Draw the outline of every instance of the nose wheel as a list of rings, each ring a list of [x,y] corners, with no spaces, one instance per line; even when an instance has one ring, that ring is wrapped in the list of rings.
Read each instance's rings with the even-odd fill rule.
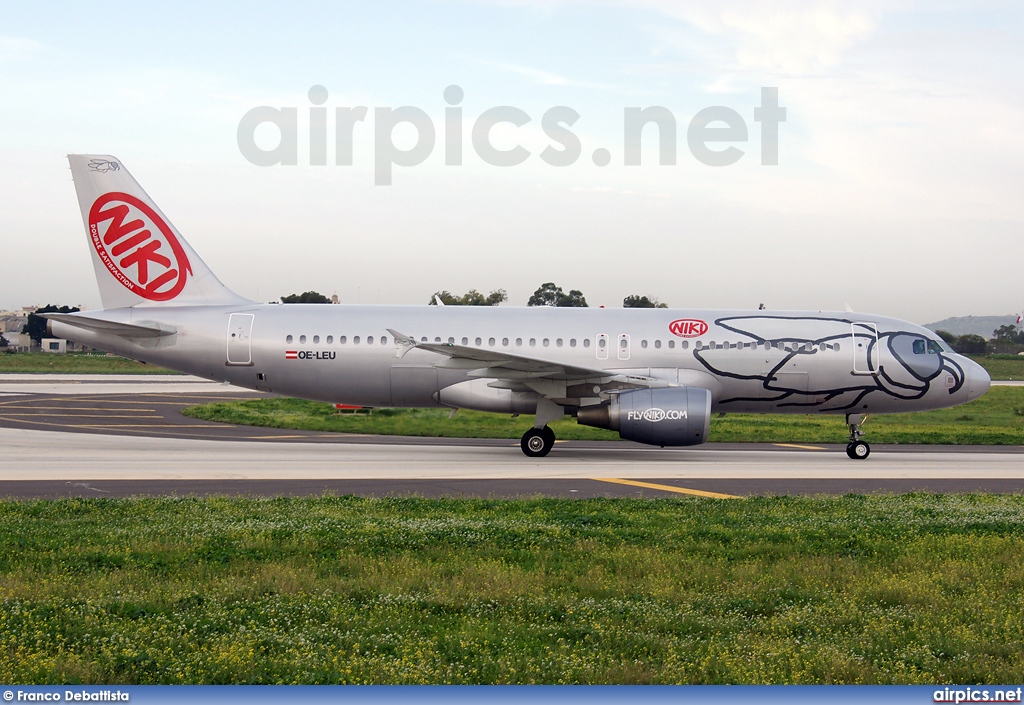
[[[555,434],[549,427],[545,426],[542,428],[531,428],[522,436],[521,443],[522,452],[529,457],[543,457],[547,455],[553,446],[555,439]]]
[[[846,452],[849,458],[856,460],[862,460],[867,458],[870,453],[870,446],[860,438],[864,435],[861,430],[861,426],[867,419],[867,415],[857,414],[848,414],[846,420],[849,427],[849,442],[846,448]]]
[[[862,441],[848,443],[846,450],[847,455],[852,459],[866,459],[870,453],[870,446],[866,443]]]

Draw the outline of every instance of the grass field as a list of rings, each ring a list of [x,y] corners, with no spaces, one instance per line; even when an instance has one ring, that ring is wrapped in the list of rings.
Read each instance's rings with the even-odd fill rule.
[[[446,409],[378,409],[369,414],[338,414],[330,404],[283,398],[273,398],[201,405],[185,408],[182,412],[191,417],[236,424],[335,432],[450,437],[519,438],[533,423],[532,417],[512,418],[508,416],[461,410],[450,420]],[[1024,387],[995,387],[980,399],[957,408],[909,414],[872,416],[864,426],[870,443],[989,444],[1024,445]],[[847,432],[843,417],[792,415],[736,415],[712,419],[709,440],[713,442],[767,442],[832,443],[845,442]],[[559,439],[618,440],[618,433],[579,425],[571,419],[550,424]]]
[[[993,380],[1024,380],[1024,356],[1000,354],[983,356],[971,356],[971,358],[983,366]]]
[[[178,374],[162,368],[111,355],[74,353],[58,354],[39,352],[21,352],[19,353],[0,353],[0,374],[62,373],[71,374]]]
[[[541,500],[513,501],[327,498],[301,499],[161,499],[0,502],[0,682],[16,683],[1014,683],[1024,668],[1024,496],[905,496],[876,497],[631,500]]]

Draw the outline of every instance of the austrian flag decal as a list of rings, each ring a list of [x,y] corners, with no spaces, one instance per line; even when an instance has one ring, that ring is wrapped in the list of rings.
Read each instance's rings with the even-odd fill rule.
[[[90,208],[88,224],[90,239],[101,260],[113,276],[129,290],[144,298],[154,301],[170,301],[182,292],[192,271],[185,251],[168,224],[147,204],[126,193],[112,192],[100,196]]]
[[[285,358],[291,360],[298,359],[298,351],[294,350],[285,351]]]

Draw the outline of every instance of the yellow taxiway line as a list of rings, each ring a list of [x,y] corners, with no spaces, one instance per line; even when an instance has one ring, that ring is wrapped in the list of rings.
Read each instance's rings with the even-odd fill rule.
[[[741,497],[733,495],[712,492],[680,487],[660,484],[615,478],[590,478],[595,481],[612,483],[633,486],[675,493],[722,499],[740,499]]]
[[[775,446],[780,447],[793,448],[809,450],[828,450],[824,448],[817,446],[804,445],[784,443],[774,443]]]

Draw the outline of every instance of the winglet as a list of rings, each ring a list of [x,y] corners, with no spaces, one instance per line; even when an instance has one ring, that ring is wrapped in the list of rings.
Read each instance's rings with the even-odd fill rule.
[[[388,328],[387,331],[391,334],[395,341],[397,347],[396,352],[396,358],[402,358],[417,345],[415,338],[401,333],[393,329]]]

